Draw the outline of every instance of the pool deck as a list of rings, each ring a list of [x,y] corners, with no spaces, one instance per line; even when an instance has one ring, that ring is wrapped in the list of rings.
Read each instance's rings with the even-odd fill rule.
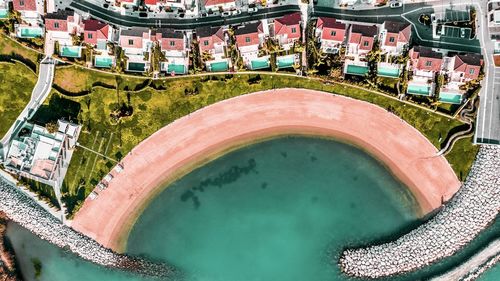
[[[437,150],[422,134],[395,115],[373,104],[317,91],[298,89],[278,89],[235,97],[201,109],[162,128],[135,147],[121,162],[125,170],[115,175],[105,191],[98,191],[99,197],[94,200],[87,199],[71,224],[74,229],[93,238],[103,245],[120,252],[124,251],[130,229],[149,201],[162,191],[165,185],[222,154],[246,144],[274,136],[292,134],[320,135],[346,141],[364,149],[379,159],[403,182],[409,187],[420,205],[423,215],[441,206],[442,200],[448,200],[460,188],[460,183],[444,156],[436,156]]]

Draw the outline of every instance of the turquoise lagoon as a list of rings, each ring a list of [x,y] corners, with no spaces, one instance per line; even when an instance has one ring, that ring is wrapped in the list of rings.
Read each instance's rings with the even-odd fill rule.
[[[363,244],[393,238],[421,223],[415,216],[415,201],[406,188],[379,162],[363,151],[352,146],[331,140],[303,137],[283,137],[251,145],[232,152],[197,169],[170,185],[151,202],[132,229],[128,242],[127,252],[170,263],[184,273],[182,280],[191,281],[275,281],[312,280],[317,281],[350,280],[340,273],[336,265],[338,255],[345,246]],[[18,256],[21,269],[27,280],[35,280],[32,259],[37,258],[43,262],[40,281],[127,280],[150,280],[146,278],[103,268],[81,260],[37,238],[17,225],[11,224],[8,230],[8,236]],[[463,260],[499,233],[500,224],[496,223],[475,243],[461,254],[423,271],[390,280],[417,280],[445,270]]]

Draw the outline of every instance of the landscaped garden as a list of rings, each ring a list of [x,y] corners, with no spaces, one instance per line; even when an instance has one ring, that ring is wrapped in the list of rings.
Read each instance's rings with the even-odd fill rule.
[[[37,79],[36,74],[26,66],[18,62],[9,63],[7,62],[0,62],[0,88],[0,114],[1,118],[0,127],[0,138],[2,138],[30,100],[31,94]]]
[[[63,201],[67,204],[70,218],[94,187],[111,169],[120,160],[135,146],[144,139],[162,127],[198,109],[222,100],[244,94],[268,89],[288,87],[315,89],[351,97],[376,104],[394,113],[422,132],[439,149],[450,131],[463,124],[458,121],[368,90],[340,83],[324,83],[318,79],[311,79],[295,76],[288,76],[270,73],[265,75],[252,74],[214,75],[157,80],[122,77],[74,67],[63,67],[56,70],[55,87],[65,91],[64,95],[55,90],[36,114],[34,121],[42,124],[61,118],[69,119],[84,125],[79,140],[81,145],[103,154],[106,158],[82,148],[76,149],[63,185]],[[447,156],[456,172],[462,179],[467,173],[477,150],[470,141],[462,140],[456,144],[454,150]]]

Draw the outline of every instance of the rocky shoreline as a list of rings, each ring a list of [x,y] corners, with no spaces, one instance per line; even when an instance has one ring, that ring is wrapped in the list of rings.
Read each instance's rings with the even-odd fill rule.
[[[172,276],[176,273],[173,268],[161,263],[156,263],[122,254],[118,254],[102,246],[90,238],[64,225],[58,220],[51,215],[30,198],[17,190],[15,186],[0,177],[0,212],[2,212],[11,220],[17,223],[30,231],[39,237],[62,248],[66,248],[80,257],[84,259],[106,267],[124,270],[148,276],[163,278]]]
[[[396,275],[416,270],[436,262],[455,253],[464,247],[495,220],[500,210],[500,147],[486,146],[481,146],[480,150],[465,182],[457,193],[442,209],[438,214],[423,225],[392,242],[358,249],[348,249],[343,252],[339,260],[339,264],[343,272],[350,276],[364,278],[378,278]]]
[[[5,215],[0,212],[0,281],[21,281],[17,275],[17,270],[13,253],[6,249],[4,239],[7,225],[7,221]]]

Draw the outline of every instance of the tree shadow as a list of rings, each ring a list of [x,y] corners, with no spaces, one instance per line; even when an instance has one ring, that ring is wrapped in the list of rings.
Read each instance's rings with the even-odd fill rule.
[[[44,104],[39,108],[31,120],[33,122],[42,125],[52,122],[56,121],[59,119],[65,119],[71,121],[76,121],[79,113],[81,109],[81,104],[75,101],[67,99],[56,94],[53,94],[50,99],[48,105]]]

